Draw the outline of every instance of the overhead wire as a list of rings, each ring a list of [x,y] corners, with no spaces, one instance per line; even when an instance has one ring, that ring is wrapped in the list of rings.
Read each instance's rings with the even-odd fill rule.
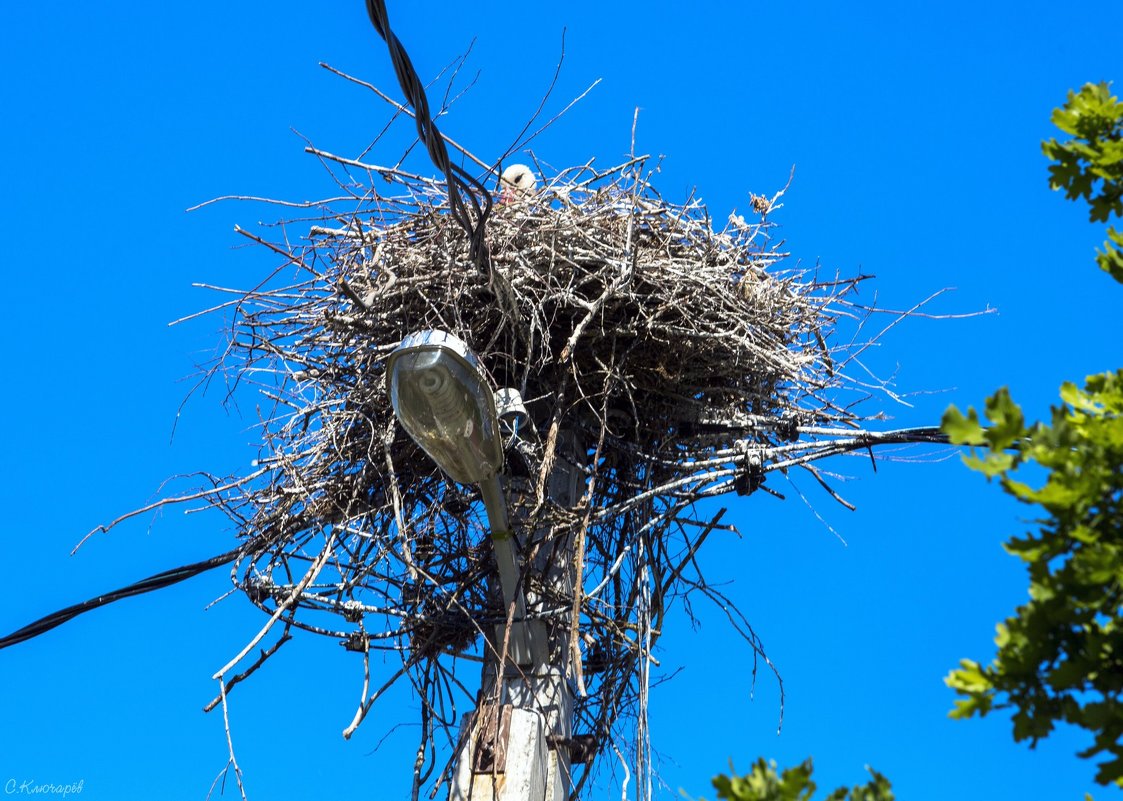
[[[165,588],[235,560],[243,553],[245,545],[202,561],[164,571],[129,585],[57,611],[41,618],[0,639],[0,650],[38,636],[88,611],[125,598]]]
[[[469,240],[469,257],[483,273],[490,271],[490,256],[485,237],[486,224],[492,205],[490,194],[485,186],[463,168],[452,162],[444,138],[432,117],[425,89],[404,46],[391,29],[384,0],[365,0],[369,18],[376,31],[386,43],[394,70],[407,102],[413,108],[419,139],[424,144],[430,159],[447,181],[450,214],[464,230]],[[86,612],[122,599],[162,589],[233,561],[246,551],[244,544],[237,548],[202,561],[164,571],[124,587],[57,611],[35,621],[0,639],[0,649],[34,638]]]
[[[422,82],[401,42],[391,29],[388,14],[384,0],[365,0],[369,18],[377,33],[385,41],[396,76],[408,104],[412,106],[419,139],[425,146],[432,164],[445,176],[448,188],[449,211],[468,236],[470,245],[469,256],[483,272],[490,271],[490,255],[486,241],[486,223],[491,211],[492,201],[487,188],[463,168],[452,162],[444,138],[431,114],[428,99]]]

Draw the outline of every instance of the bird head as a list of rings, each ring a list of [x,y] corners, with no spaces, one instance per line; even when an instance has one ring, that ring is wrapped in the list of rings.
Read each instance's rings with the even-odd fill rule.
[[[536,176],[528,166],[523,164],[514,164],[507,167],[500,176],[500,203],[508,203],[528,195],[538,186]]]

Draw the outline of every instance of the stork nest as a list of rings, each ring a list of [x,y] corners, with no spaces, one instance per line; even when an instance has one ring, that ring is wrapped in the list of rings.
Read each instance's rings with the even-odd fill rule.
[[[370,692],[370,651],[394,650],[402,665],[373,686],[407,676],[423,699],[420,780],[439,785],[447,773],[428,749],[434,739],[457,740],[452,727],[448,688],[477,686],[457,672],[499,646],[491,634],[507,617],[494,586],[490,541],[474,488],[453,484],[397,425],[386,392],[386,358],[411,331],[440,328],[461,338],[477,354],[495,386],[519,389],[529,420],[507,443],[506,484],[517,526],[531,614],[550,622],[552,655],[568,662],[577,691],[577,728],[594,734],[601,748],[621,732],[621,716],[640,718],[640,735],[617,738],[643,767],[647,757],[644,727],[653,650],[673,599],[694,592],[728,603],[699,577],[693,555],[723,515],[696,511],[697,501],[731,492],[756,492],[773,470],[808,469],[820,457],[903,438],[865,432],[846,392],[852,389],[838,367],[847,349],[830,344],[840,314],[861,319],[868,312],[848,299],[858,282],[778,266],[783,257],[768,221],[780,198],[753,197],[751,221],[734,215],[717,227],[702,202],[670,203],[656,194],[642,157],[601,173],[586,167],[556,173],[540,190],[494,206],[486,222],[490,259],[469,259],[469,239],[450,214],[444,183],[317,152],[354,199],[346,212],[311,203],[312,215],[248,236],[281,256],[284,262],[268,283],[237,296],[229,344],[216,369],[233,384],[254,383],[271,403],[263,421],[263,452],[254,473],[221,483],[206,496],[234,520],[245,543],[233,577],[250,600],[286,627],[300,629],[334,638],[367,657],[367,699],[344,734],[350,736],[381,692]],[[576,497],[558,504],[557,475],[576,477]],[[748,624],[739,627],[756,653],[764,656]],[[228,685],[254,670],[272,649]]]

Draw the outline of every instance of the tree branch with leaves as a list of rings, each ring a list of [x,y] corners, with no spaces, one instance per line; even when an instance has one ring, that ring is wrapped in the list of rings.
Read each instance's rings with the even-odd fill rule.
[[[964,414],[952,405],[944,415],[943,428],[953,443],[972,446],[965,464],[999,483],[1004,492],[1039,511],[1036,530],[1010,539],[1003,547],[1026,564],[1029,575],[1029,600],[997,627],[997,654],[987,667],[967,658],[945,679],[961,696],[950,716],[963,719],[1001,709],[1013,709],[1014,738],[1034,745],[1062,721],[1090,731],[1094,743],[1079,754],[1086,758],[1105,755],[1095,780],[1123,787],[1123,449],[1123,369],[1087,377],[1082,388],[1071,382],[1063,384],[1049,421],[1029,424],[1005,387],[986,400],[982,418],[973,407]],[[1084,198],[1090,205],[1092,222],[1123,216],[1123,106],[1104,83],[1088,84],[1053,113],[1052,120],[1071,140],[1043,142],[1043,153],[1052,160],[1050,184],[1071,199]],[[1098,266],[1123,283],[1123,234],[1110,226],[1104,251],[1097,254]],[[1030,483],[1044,471],[1044,482]]]
[[[721,801],[812,801],[817,786],[812,779],[813,766],[810,757],[800,764],[778,772],[776,762],[758,758],[751,771],[743,776],[721,774],[713,778],[712,783]],[[822,801],[894,801],[895,797],[887,778],[871,768],[867,767],[872,779],[865,784],[851,788],[841,787],[828,794]]]

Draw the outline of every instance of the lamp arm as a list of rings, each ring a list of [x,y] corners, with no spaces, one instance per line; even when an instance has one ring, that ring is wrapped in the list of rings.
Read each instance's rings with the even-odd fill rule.
[[[479,486],[491,529],[493,538],[501,539],[512,535],[508,516],[506,500],[504,496],[498,476],[492,476],[479,482]]]
[[[478,483],[480,488],[492,533],[493,549],[498,569],[505,607],[509,607],[512,602],[516,603],[515,620],[523,620],[526,614],[525,599],[519,589],[519,579],[520,571],[513,541],[514,535],[509,522],[506,503],[498,476],[492,476]]]

